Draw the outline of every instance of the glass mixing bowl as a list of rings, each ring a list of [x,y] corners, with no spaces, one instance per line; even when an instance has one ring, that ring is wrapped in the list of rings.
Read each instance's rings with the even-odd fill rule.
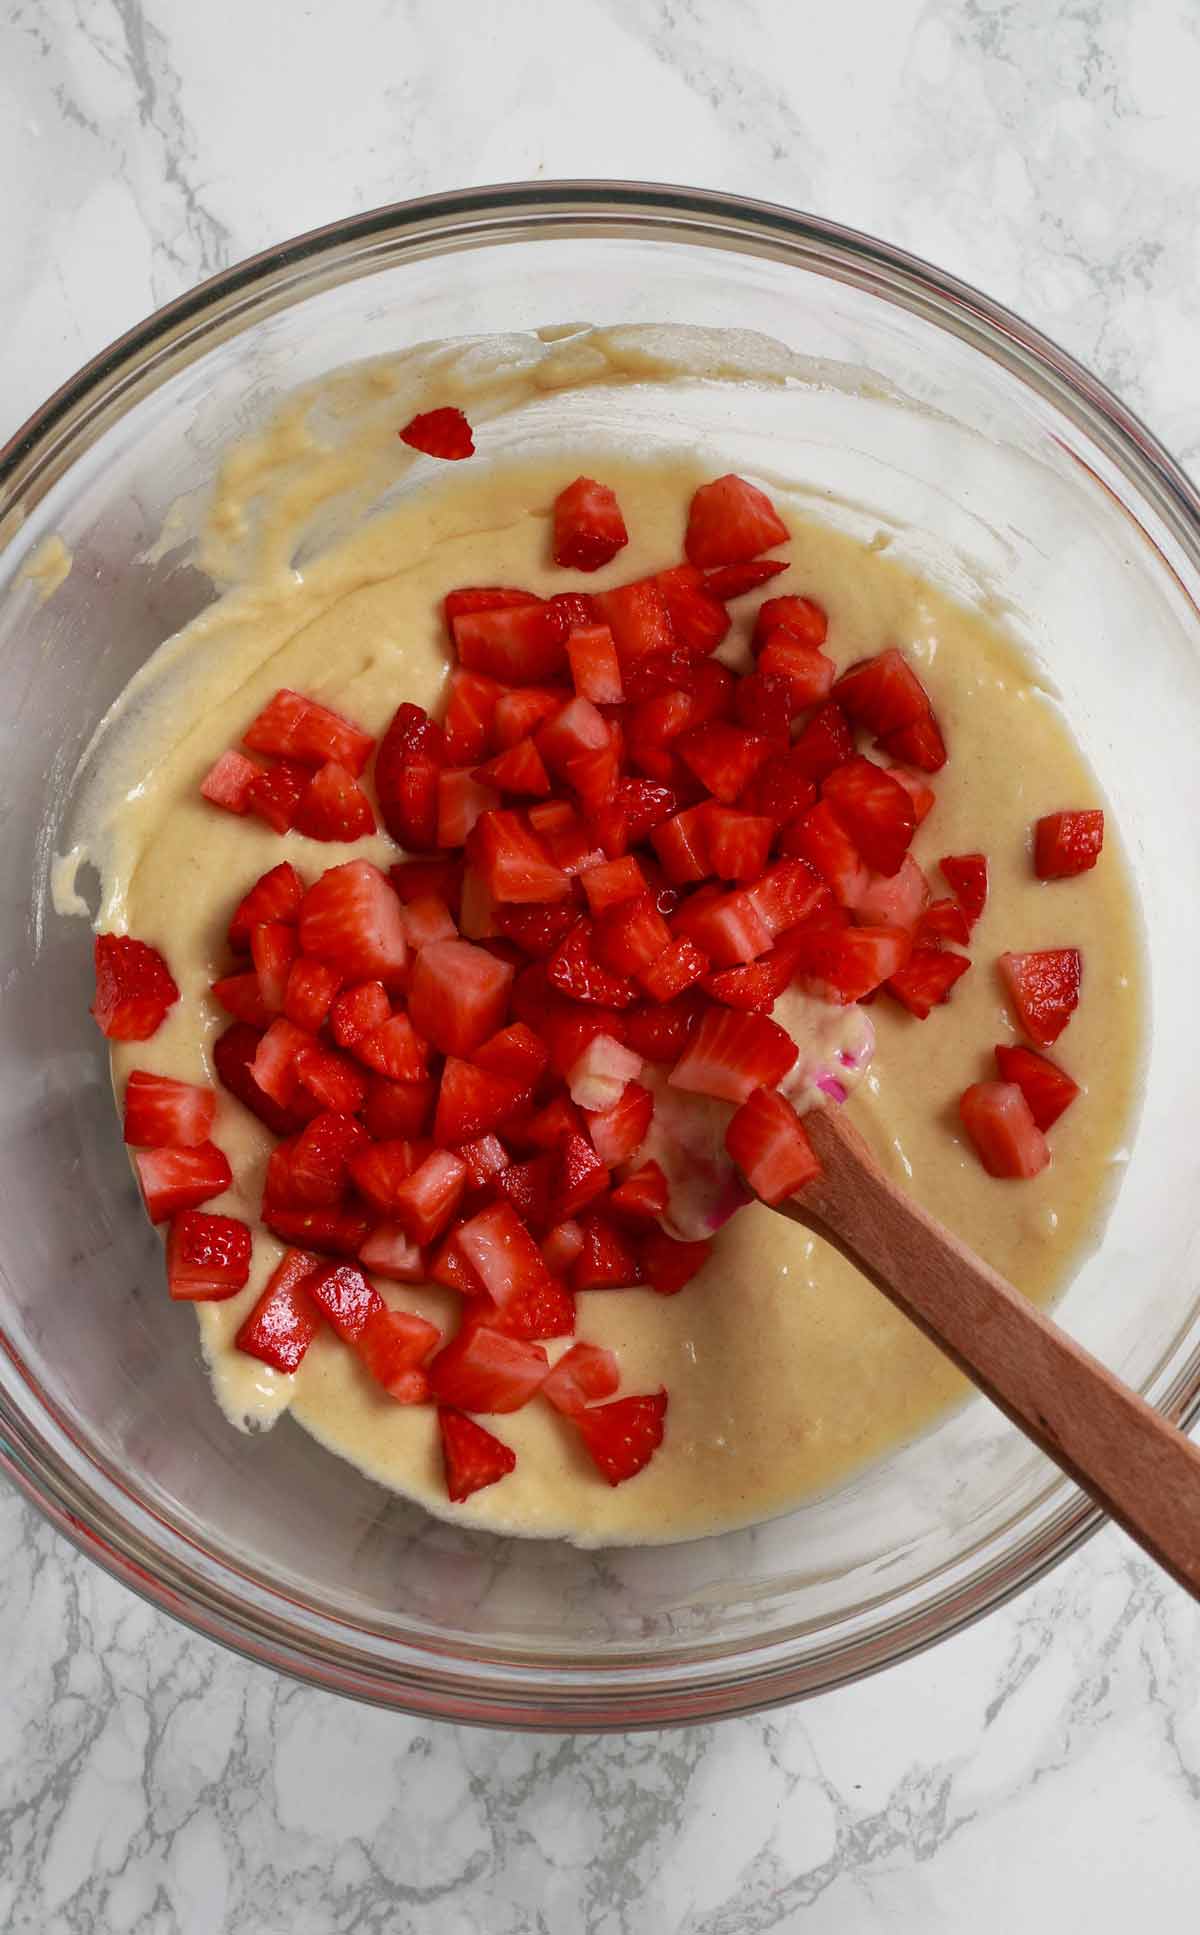
[[[1020,321],[938,271],[866,237],[778,208],[694,191],[599,183],[541,184],[450,195],[364,215],[287,244],[205,284],[116,343],[48,402],[0,454],[0,663],[4,666],[0,1163],[0,1452],[6,1469],[52,1522],[121,1580],[214,1639],[321,1686],[422,1713],[495,1724],[586,1729],[676,1723],[787,1701],[891,1662],[980,1614],[1070,1551],[1098,1522],[1089,1502],[981,1399],[966,1404],[925,1437],[780,1520],[695,1543],[598,1553],[467,1532],[428,1517],[336,1460],[288,1421],[256,1440],[230,1430],[210,1397],[193,1326],[163,1296],[160,1246],[140,1213],[116,1127],[102,1043],[87,1015],[91,977],[85,927],[53,913],[47,881],[77,762],[99,718],[149,652],[213,595],[205,580],[155,542],[172,501],[207,485],[221,446],[262,419],[285,390],[340,363],[435,338],[569,321],[666,321],[760,331],[813,358],[809,377],[775,390],[768,428],[745,430],[734,386],[684,385],[670,397],[671,427],[721,456],[757,436],[758,469],[789,475],[968,599],[998,588],[1014,626],[1058,689],[1117,812],[1145,899],[1153,1015],[1142,1122],[1106,1234],[1059,1304],[1061,1321],[1160,1408],[1190,1417],[1200,1385],[1196,1202],[1200,1200],[1194,964],[1200,953],[1200,625],[1200,501],[1172,460],[1099,383]],[[47,604],[24,568],[47,535],[62,536],[75,568]],[[654,438],[664,391],[622,391],[639,433]],[[605,393],[583,391],[588,430],[605,427]]]

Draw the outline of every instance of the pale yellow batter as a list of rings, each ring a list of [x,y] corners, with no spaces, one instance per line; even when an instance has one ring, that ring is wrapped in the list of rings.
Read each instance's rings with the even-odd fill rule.
[[[1054,1294],[1099,1235],[1134,1117],[1143,1022],[1138,921],[1132,883],[1111,818],[1099,869],[1075,881],[1042,885],[1032,878],[1026,831],[1042,812],[1104,803],[1060,713],[1005,636],[871,549],[807,518],[776,488],[772,493],[793,534],[790,568],[768,590],[813,594],[830,612],[829,651],[841,667],[895,642],[918,664],[952,751],[913,851],[940,892],[937,856],[982,848],[991,858],[991,898],[951,1005],[919,1023],[883,997],[872,1008],[878,1052],[851,1107],[887,1167],[932,1211],[1032,1297]],[[164,949],[183,996],[154,1040],[114,1051],[118,1089],[133,1066],[210,1080],[209,1044],[228,1023],[207,989],[229,963],[222,940],[233,904],[259,874],[286,856],[311,878],[347,853],[217,812],[198,797],[201,775],[282,684],[313,694],[380,735],[402,698],[436,707],[447,661],[439,601],[456,584],[506,581],[549,592],[582,583],[548,566],[550,508],[559,488],[583,471],[616,487],[632,538],[628,550],[586,585],[598,589],[678,559],[689,494],[720,466],[694,457],[646,464],[576,448],[555,459],[453,468],[298,575],[279,561],[157,654],[102,737],[104,784],[87,799],[77,841],[104,869],[102,926],[124,928]],[[773,1515],[922,1429],[964,1389],[937,1352],[839,1257],[769,1210],[752,1207],[720,1233],[711,1266],[680,1295],[584,1293],[578,1333],[618,1352],[624,1392],[669,1388],[665,1444],[639,1478],[612,1490],[576,1446],[571,1429],[538,1401],[495,1425],[519,1455],[516,1473],[457,1507],[446,1505],[433,1411],[395,1406],[330,1335],[319,1337],[293,1379],[234,1352],[231,1339],[282,1252],[266,1233],[256,1236],[253,1280],[239,1297],[197,1311],[218,1398],[233,1421],[268,1423],[285,1407],[321,1441],[395,1488],[472,1525],[600,1543],[680,1539]],[[1083,1002],[1055,1051],[1086,1091],[1052,1133],[1053,1166],[1031,1183],[991,1181],[957,1131],[956,1098],[968,1083],[994,1073],[992,1044],[1016,1038],[994,963],[1001,950],[1072,944],[1084,951]],[[209,1207],[255,1218],[271,1137],[221,1089],[215,1137],[232,1160],[236,1188]],[[452,1293],[380,1286],[386,1297],[452,1327],[458,1301]],[[245,457],[219,504],[226,536],[243,528]],[[735,604],[735,630],[722,656],[743,654],[757,597]],[[395,857],[382,836],[373,857]]]

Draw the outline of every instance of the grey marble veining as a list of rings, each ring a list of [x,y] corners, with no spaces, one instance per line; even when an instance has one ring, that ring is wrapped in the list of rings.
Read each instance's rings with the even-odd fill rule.
[[[1109,1531],[1019,1600],[935,1651],[860,1686],[772,1716],[630,1739],[533,1739],[426,1725],[352,1706],[283,1682],[193,1637],[106,1579],[7,1491],[0,1492],[0,1927],[27,1935],[351,1935],[575,1935],[875,1935],[1009,1935],[1013,1927],[1105,1931],[1194,1917],[1200,1881],[1200,1612]],[[345,0],[336,8],[282,6],[278,0],[0,0],[0,434],[96,349],[159,303],[267,243],[352,210],[445,187],[539,175],[615,175],[695,182],[796,204],[888,236],[1006,300],[1098,370],[1188,462],[1200,464],[1200,251],[1198,247],[1200,10],[1188,0],[854,0],[824,10],[783,0],[518,0],[486,12],[467,0]]]

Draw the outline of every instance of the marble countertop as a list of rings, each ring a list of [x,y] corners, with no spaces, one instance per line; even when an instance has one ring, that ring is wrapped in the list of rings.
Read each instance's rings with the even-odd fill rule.
[[[199,1641],[99,1573],[0,1488],[0,1927],[26,1935],[283,1935],[475,1935],[754,1935],[803,1929],[805,1935],[1008,1935],[1013,1927],[1106,1931],[1194,1916],[1200,1881],[1200,1611],[1109,1530],[1015,1603],[931,1653],[860,1686],[763,1718],[631,1738],[527,1738],[429,1725],[356,1707],[290,1684]],[[1011,303],[1110,381],[1184,460],[1200,466],[1200,250],[1198,246],[1200,14],[1192,0],[860,0],[821,10],[782,0],[530,0],[341,0],[337,7],[248,0],[0,0],[0,439],[75,366],[156,305],[267,243],[357,209],[438,189],[524,177],[609,175],[692,182],[791,203],[889,237]]]

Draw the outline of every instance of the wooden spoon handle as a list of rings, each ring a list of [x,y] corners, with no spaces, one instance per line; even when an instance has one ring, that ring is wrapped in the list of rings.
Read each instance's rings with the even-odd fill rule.
[[[1200,1599],[1200,1449],[889,1181],[843,1112],[813,1111],[805,1124],[826,1173],[780,1209],[832,1242],[954,1361],[987,1395],[1183,1586]]]

